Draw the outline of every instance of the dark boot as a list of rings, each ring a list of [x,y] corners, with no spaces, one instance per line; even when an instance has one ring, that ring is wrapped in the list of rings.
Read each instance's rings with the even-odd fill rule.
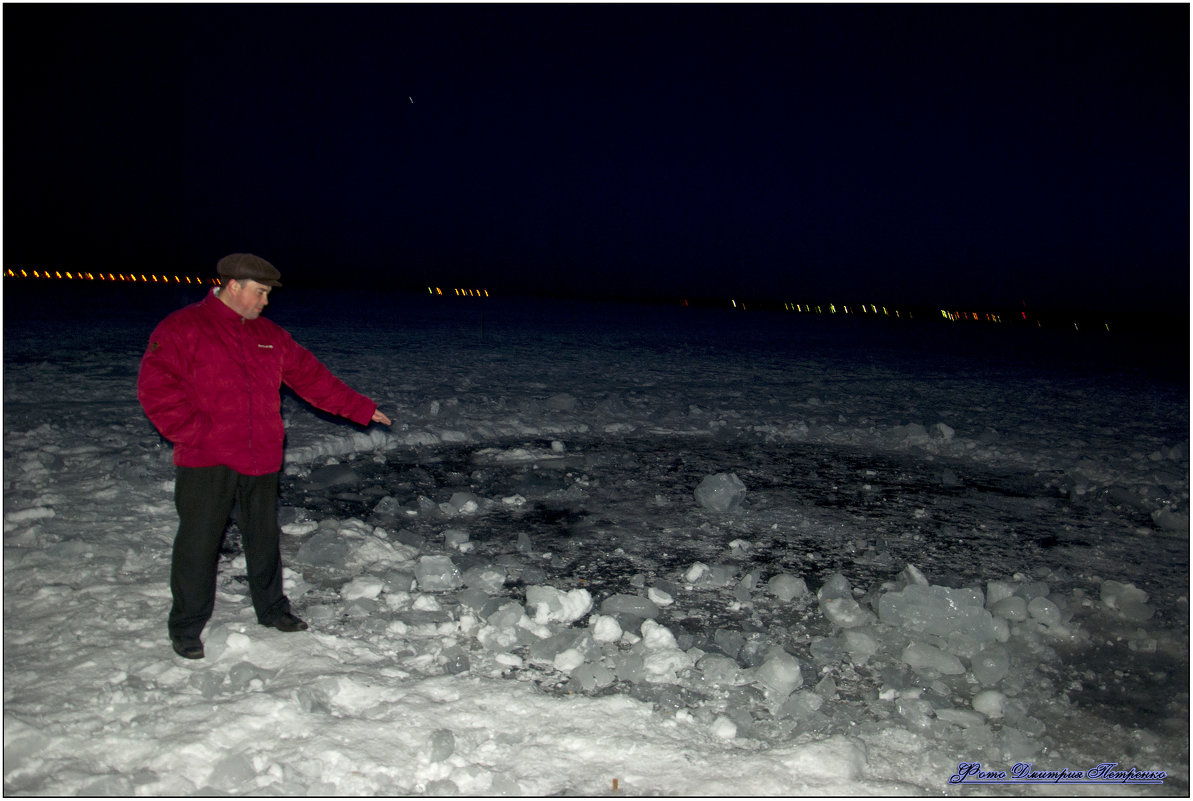
[[[205,654],[203,646],[201,642],[197,637],[193,637],[181,635],[171,636],[172,645],[175,653],[184,658],[189,659],[200,659],[204,658]]]

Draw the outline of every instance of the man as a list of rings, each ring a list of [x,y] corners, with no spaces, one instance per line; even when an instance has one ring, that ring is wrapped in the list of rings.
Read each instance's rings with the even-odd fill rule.
[[[149,419],[174,446],[175,502],[180,522],[173,548],[171,583],[173,602],[167,623],[175,653],[190,660],[204,657],[200,634],[213,612],[220,543],[234,502],[239,502],[239,522],[246,559],[251,597],[259,623],[288,633],[308,628],[292,611],[283,589],[277,517],[278,475],[282,465],[284,430],[281,414],[280,384],[285,383],[312,405],[362,424],[392,424],[373,401],[349,388],[279,326],[260,316],[281,274],[268,261],[250,254],[231,254],[217,263],[221,284],[203,300],[170,314],[154,330],[140,366],[137,395]]]

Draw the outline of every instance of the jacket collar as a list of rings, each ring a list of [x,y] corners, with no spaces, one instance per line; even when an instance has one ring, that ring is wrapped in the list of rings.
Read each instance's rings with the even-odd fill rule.
[[[211,313],[215,315],[220,319],[230,321],[238,321],[242,323],[252,322],[243,317],[237,312],[228,306],[219,298],[218,293],[220,288],[217,287],[212,289],[202,302],[202,305]]]

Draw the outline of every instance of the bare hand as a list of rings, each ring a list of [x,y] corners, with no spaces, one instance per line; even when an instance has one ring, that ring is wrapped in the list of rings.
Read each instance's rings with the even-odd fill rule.
[[[378,409],[373,414],[371,418],[373,422],[381,423],[387,426],[391,426],[391,419]]]

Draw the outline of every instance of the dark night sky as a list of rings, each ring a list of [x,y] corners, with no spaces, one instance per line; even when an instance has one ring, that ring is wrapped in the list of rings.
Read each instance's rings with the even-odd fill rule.
[[[1160,308],[1187,312],[1189,289],[1189,9],[1188,5],[778,5],[82,6],[4,5],[4,264],[172,270],[211,275],[220,255],[249,250],[274,261],[290,284],[485,286],[493,290],[673,296],[764,296],[787,300],[978,307]]]

